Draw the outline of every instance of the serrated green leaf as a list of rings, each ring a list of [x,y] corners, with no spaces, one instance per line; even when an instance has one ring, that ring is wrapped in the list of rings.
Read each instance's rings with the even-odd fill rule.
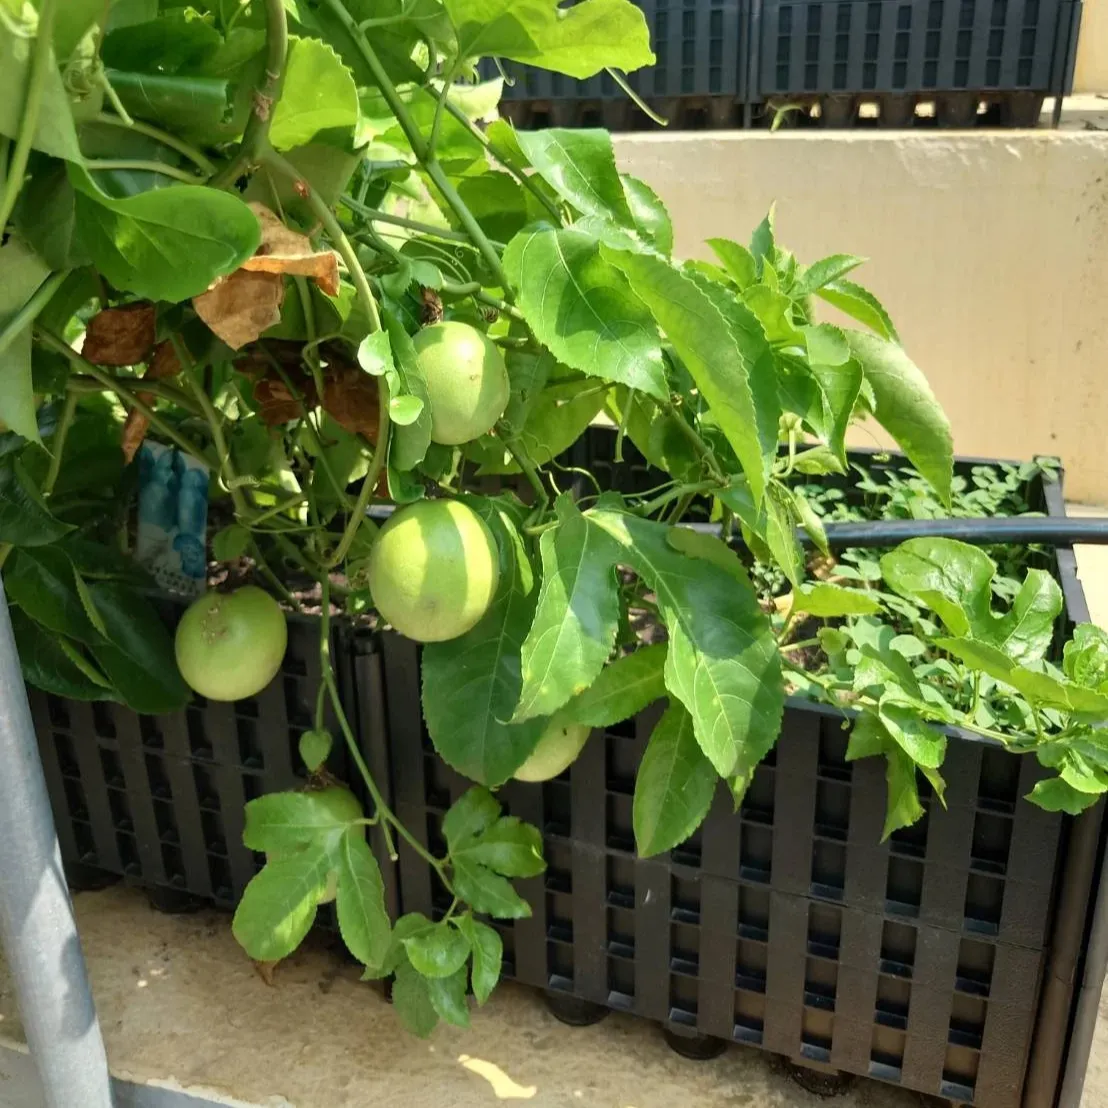
[[[8,597],[36,622],[57,634],[65,635],[85,644],[99,643],[103,637],[90,619],[77,586],[74,568],[67,556],[56,546],[14,551],[5,568],[4,583]]]
[[[1108,692],[1105,687],[1108,683],[1108,633],[1094,624],[1080,624],[1074,630],[1071,640],[1065,644],[1063,668],[1067,677],[1081,686],[1098,691]]]
[[[105,73],[121,103],[136,119],[188,134],[208,136],[223,131],[235,131],[230,83],[225,79],[187,74],[179,75],[125,71],[110,69]]]
[[[1055,623],[1063,608],[1064,602],[1060,587],[1052,576],[1043,570],[1030,569],[1008,612],[995,621],[987,638],[1020,664],[1040,660],[1051,647],[1054,636]],[[975,629],[975,635],[982,633]]]
[[[542,229],[522,232],[509,243],[504,255],[504,266],[513,285],[519,290],[518,303],[537,338],[564,364],[599,379],[621,383],[663,400],[667,394],[660,339],[650,311],[601,249],[596,239],[577,230]]]
[[[1059,778],[1048,778],[1037,783],[1033,790],[1026,798],[1044,810],[1052,812],[1063,812],[1075,817],[1098,802],[1102,795],[1080,791]]]
[[[649,34],[642,11],[627,0],[585,0],[570,8],[560,8],[557,0],[443,0],[457,33],[458,58],[467,59],[483,56],[496,56],[584,79],[595,75],[608,66],[631,72],[656,60],[649,46]]]
[[[720,238],[711,238],[706,242],[719,259],[729,276],[734,280],[741,292],[757,281],[758,265],[754,257],[746,247],[731,240]]]
[[[878,709],[879,717],[890,737],[911,758],[914,763],[924,769],[939,769],[945,758],[947,743],[946,737],[922,719],[915,708],[894,694],[886,693],[881,699]]]
[[[542,852],[542,838],[537,828],[514,817],[502,817],[481,833],[452,847],[450,855],[452,862],[476,863],[506,877],[531,877],[542,873],[545,868]]]
[[[439,1017],[430,997],[429,982],[405,960],[397,968],[392,990],[392,1003],[404,1026],[412,1033],[421,1038],[427,1038],[437,1025]]]
[[[415,969],[425,977],[446,977],[454,974],[465,965],[470,953],[470,946],[464,935],[445,921],[402,941],[409,959]]]
[[[899,337],[885,309],[874,295],[865,288],[847,280],[841,278],[815,291],[817,295],[847,315],[868,327],[882,337],[893,342],[899,342]]]
[[[644,239],[665,255],[670,255],[674,247],[674,233],[671,218],[662,200],[652,188],[640,179],[628,174],[620,174],[626,199],[635,226]]]
[[[658,257],[602,249],[602,253],[624,273],[636,294],[645,302],[687,368],[743,467],[756,504],[762,501],[773,454],[759,438],[759,428],[767,423],[757,408],[751,382],[751,368],[763,355],[764,342],[739,333],[693,278]]]
[[[528,918],[531,914],[530,906],[515,891],[510,881],[467,858],[462,858],[451,864],[454,889],[457,896],[475,911],[486,914],[498,919],[513,919]]]
[[[664,668],[667,650],[665,642],[637,649],[605,667],[590,687],[569,702],[558,714],[558,721],[564,724],[579,724],[596,728],[611,726],[630,718],[665,695]]]
[[[953,457],[952,437],[949,423],[924,376],[899,345],[878,336],[856,331],[847,331],[847,338],[854,356],[859,362],[876,401],[874,416],[893,437],[912,463],[937,491],[944,504],[950,504]]]
[[[858,715],[851,730],[845,760],[849,763],[866,758],[883,755],[886,751],[891,740],[884,726],[876,714],[872,710],[868,709]]]
[[[478,1005],[483,1005],[490,996],[500,977],[503,958],[503,941],[496,930],[476,920],[470,913],[455,918],[458,929],[466,938],[472,951],[472,964],[471,979],[473,993]]]
[[[772,484],[759,509],[754,505],[747,481],[740,479],[716,493],[721,502],[733,511],[742,525],[744,537],[749,545],[756,549],[759,543],[763,549],[767,559],[777,565],[791,583],[798,586],[804,575],[803,555],[795,534],[794,508],[790,493],[782,486]]]
[[[521,649],[523,685],[513,719],[519,721],[550,715],[592,684],[610,656],[619,625],[620,601],[615,572],[621,549],[608,533],[581,514],[569,496],[557,500],[558,526],[543,533],[540,540],[542,579],[534,620]]]
[[[451,850],[465,841],[482,833],[500,817],[501,806],[488,790],[479,786],[468,789],[451,807],[444,818],[442,829],[448,846]]]
[[[231,272],[254,253],[261,239],[257,216],[236,196],[214,189],[188,185],[177,185],[121,199],[109,198],[96,187],[84,169],[70,165],[70,178],[77,192],[77,217],[81,240],[99,270],[116,287],[155,301],[178,302],[203,293],[216,278]]]
[[[248,884],[233,919],[232,930],[236,939],[252,959],[266,962],[279,961],[289,956],[302,942],[315,920],[319,901],[326,889],[331,867],[331,858],[323,845],[311,845],[268,864]]]
[[[711,762],[706,758],[696,740],[691,715],[679,704],[672,704],[654,729],[637,774],[633,807],[633,823],[637,850],[640,857],[650,857],[664,852],[685,841],[703,821],[709,810],[719,777]]]
[[[783,705],[783,689],[778,652],[767,619],[758,606],[754,591],[739,575],[706,558],[692,558],[669,545],[668,527],[613,510],[593,510],[588,514],[624,546],[626,562],[654,589],[670,637],[664,674],[668,690],[691,712],[697,740],[721,777],[730,775],[742,755],[745,762],[759,762],[777,741]]]
[[[853,270],[864,263],[866,259],[846,254],[835,254],[819,260],[806,268],[794,286],[792,292],[796,298],[810,295],[840,279]]]
[[[446,977],[435,977],[428,979],[428,992],[432,1005],[436,1012],[445,1022],[458,1027],[466,1028],[470,1027],[470,1015],[466,997],[467,973],[464,966],[455,973]]]
[[[272,793],[253,800],[246,804],[243,844],[253,851],[279,853],[294,850],[314,842],[323,843],[334,850],[341,835],[363,817],[361,806],[351,792],[343,787],[334,786],[322,790]]]
[[[793,609],[820,618],[834,618],[852,615],[875,614],[881,610],[881,603],[870,593],[825,582],[819,582],[794,589]]]
[[[325,729],[305,731],[301,736],[298,745],[299,754],[309,772],[314,773],[324,765],[330,755],[333,744],[333,739],[331,733]]]
[[[63,647],[63,641],[56,634],[46,631],[20,610],[14,608],[9,611],[24,680],[29,684],[46,692],[77,700],[94,701],[115,699],[112,690],[94,681],[76,664]]]
[[[935,611],[955,636],[967,636],[973,628],[988,628],[992,625],[991,602],[991,584],[996,568],[992,560],[978,548],[948,539],[912,539],[881,558],[882,575],[891,588],[902,596],[919,601]]]
[[[385,904],[383,880],[377,861],[359,828],[343,834],[337,851],[338,877],[336,896],[337,917],[342,938],[350,953],[366,966],[379,966],[386,958],[390,947],[391,931],[389,915]]]
[[[893,833],[918,821],[925,814],[919,799],[915,764],[909,756],[895,746],[890,746],[887,750],[886,780],[887,784],[887,813],[881,841],[887,840]]]
[[[30,182],[21,192],[13,220],[21,238],[30,246],[51,271],[86,265],[89,260],[87,253],[79,246],[75,210],[76,197],[63,161],[45,161],[34,169]],[[8,289],[11,278],[5,261],[0,287]],[[5,247],[0,249],[0,258],[8,257],[12,246],[18,246],[18,240],[13,240]]]
[[[562,198],[583,214],[612,220],[625,227],[633,227],[634,223],[616,165],[611,136],[607,131],[598,129],[552,129],[518,132],[518,142],[533,167]]]
[[[422,699],[425,721],[436,749],[446,762],[471,779],[492,787],[503,783],[525,761],[539,739],[544,725],[541,719],[509,724],[522,687],[520,649],[533,618],[536,596],[530,563],[516,527],[495,501],[467,497],[466,503],[486,521],[496,538],[500,560],[499,588],[486,615],[471,631],[452,641],[427,644],[422,655]]]
[[[240,524],[234,523],[223,528],[214,535],[211,541],[213,558],[218,561],[235,561],[244,555],[249,547],[251,539],[250,531]]]
[[[332,47],[316,38],[293,38],[286,61],[282,92],[274,110],[268,137],[277,150],[289,150],[309,142],[321,132],[332,131],[347,132],[351,138],[359,119],[360,108],[354,78]]]

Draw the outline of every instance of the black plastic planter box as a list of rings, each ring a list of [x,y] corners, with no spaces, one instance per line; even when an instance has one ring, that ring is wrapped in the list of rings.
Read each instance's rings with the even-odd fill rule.
[[[660,1023],[692,1054],[732,1041],[754,1045],[807,1065],[873,1077],[983,1108],[1046,1108],[1053,1102],[1087,924],[1104,805],[1076,820],[1043,812],[1022,799],[1039,777],[1036,762],[968,738],[949,745],[947,811],[925,796],[926,819],[883,844],[885,773],[878,761],[845,764],[846,735],[839,715],[794,699],[773,758],[759,769],[741,812],[734,815],[722,791],[707,821],[690,842],[658,859],[635,858],[631,819],[634,775],[660,707],[592,739],[570,772],[544,785],[509,784],[501,794],[510,811],[542,828],[549,868],[543,877],[520,883],[534,915],[504,928],[506,973],[555,997],[561,1016],[585,1022],[610,1009],[629,1011]],[[240,845],[244,803],[257,795],[301,784],[296,742],[311,723],[319,666],[318,621],[293,617],[283,672],[259,697],[231,705],[199,702],[169,717],[140,717],[116,705],[88,705],[32,692],[32,705],[67,872],[78,885],[112,873],[154,890],[165,907],[183,907],[194,897],[231,908],[262,860]],[[438,849],[441,815],[469,785],[434,756],[421,719],[417,646],[393,634],[357,633],[337,622],[331,646],[343,700],[374,774],[413,834]],[[402,845],[398,867],[389,865],[377,842],[391,910],[437,913],[447,906],[427,864]],[[630,491],[657,483],[643,462],[614,463],[614,434],[587,436],[578,457],[606,486]],[[1071,549],[1053,558],[1072,622],[1088,619]],[[1042,485],[1037,508],[1063,515],[1061,485]],[[1048,1098],[1021,1099],[1031,1065]],[[328,768],[357,787],[341,746]],[[166,622],[173,623],[182,604],[165,601]]]

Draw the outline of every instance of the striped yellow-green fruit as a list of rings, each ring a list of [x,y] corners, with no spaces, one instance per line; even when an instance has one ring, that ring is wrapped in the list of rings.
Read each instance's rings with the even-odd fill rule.
[[[474,627],[486,613],[496,593],[499,580],[499,559],[495,541],[487,526],[469,507],[456,500],[420,500],[398,511],[381,530],[371,551],[367,574],[370,591],[377,610],[395,629],[412,640],[425,643],[446,641],[461,636]]]
[[[431,417],[431,437],[434,442],[446,445],[458,445],[472,441],[490,430],[505,411],[509,398],[509,380],[503,356],[495,344],[483,333],[470,325],[456,321],[446,321],[421,329],[413,340],[426,385]]]

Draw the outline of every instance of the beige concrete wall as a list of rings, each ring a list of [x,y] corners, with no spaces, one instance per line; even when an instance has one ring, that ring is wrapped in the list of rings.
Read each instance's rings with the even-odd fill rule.
[[[1108,504],[1108,134],[1037,131],[964,135],[847,132],[832,135],[741,133],[622,136],[616,142],[621,167],[651,182],[673,212],[680,255],[708,257],[703,239],[722,235],[743,241],[776,199],[778,238],[806,262],[839,251],[870,258],[858,277],[885,302],[908,350],[925,372],[953,422],[956,448],[963,453],[1015,457],[1044,453],[1062,455],[1069,472],[1068,497]]]
[[[1074,93],[1108,93],[1108,0],[1084,0],[1076,64],[1074,86]]]

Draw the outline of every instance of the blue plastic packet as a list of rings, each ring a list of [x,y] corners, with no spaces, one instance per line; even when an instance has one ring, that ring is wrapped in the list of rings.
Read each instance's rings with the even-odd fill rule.
[[[135,558],[154,578],[161,588],[194,597],[204,591],[207,574],[206,544],[209,474],[207,466],[175,448],[148,441],[143,443],[138,456],[140,465],[137,534]]]

